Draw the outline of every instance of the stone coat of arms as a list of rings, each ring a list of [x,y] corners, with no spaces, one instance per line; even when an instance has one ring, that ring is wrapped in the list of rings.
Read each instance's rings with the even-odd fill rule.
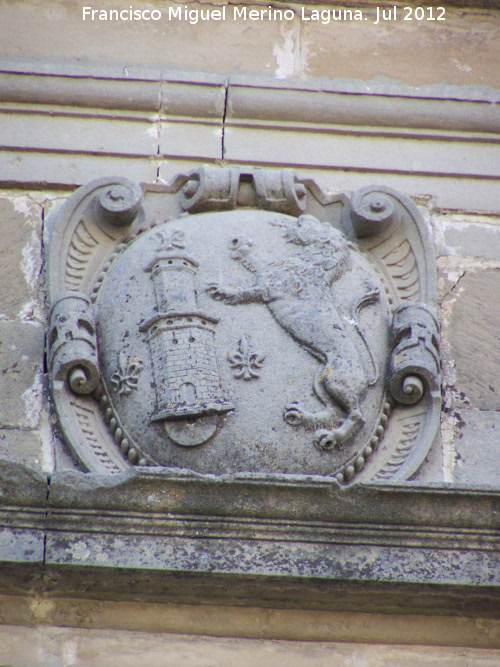
[[[52,222],[48,240],[48,284],[51,302],[48,355],[54,400],[62,432],[83,469],[113,473],[137,466],[169,468],[175,474],[250,476],[311,481],[332,478],[342,485],[363,479],[403,481],[417,472],[431,444],[439,421],[440,398],[438,333],[435,317],[435,262],[427,229],[415,205],[404,195],[383,187],[363,188],[348,199],[346,195],[325,196],[313,182],[301,180],[290,170],[272,171],[258,169],[202,167],[163,186],[140,187],[127,179],[100,179],[76,191]]]

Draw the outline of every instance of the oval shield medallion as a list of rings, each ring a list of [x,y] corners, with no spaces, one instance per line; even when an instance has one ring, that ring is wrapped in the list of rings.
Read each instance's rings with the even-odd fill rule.
[[[259,211],[232,211],[171,221],[144,234],[122,252],[106,275],[95,306],[103,386],[110,405],[137,451],[159,464],[218,474],[233,472],[265,472],[333,474],[376,434],[385,401],[384,372],[388,356],[391,315],[387,292],[373,265],[337,229],[310,216],[296,218]]]

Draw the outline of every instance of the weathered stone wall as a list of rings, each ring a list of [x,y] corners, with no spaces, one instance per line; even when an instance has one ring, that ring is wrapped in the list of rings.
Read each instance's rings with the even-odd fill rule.
[[[487,217],[476,215],[451,215],[441,211],[433,219],[439,257],[438,261],[443,355],[444,400],[442,422],[443,481],[477,485],[490,484],[498,486],[500,479],[500,469],[496,453],[499,439],[498,364],[498,334],[500,321],[499,218],[495,216]]]
[[[165,17],[158,21],[120,21],[83,19],[83,5],[108,12],[112,9],[130,9],[129,0],[103,0],[85,3],[70,0],[39,3],[33,0],[3,1],[0,6],[2,21],[1,53],[15,58],[66,59],[113,63],[125,66],[132,76],[134,65],[158,65],[165,68],[229,73],[234,70],[270,74],[282,79],[312,77],[360,79],[365,81],[382,76],[416,86],[438,83],[500,87],[500,70],[492,66],[499,57],[499,26],[494,2],[469,2],[469,10],[463,11],[464,2],[388,3],[366,0],[321,5],[279,2],[272,6],[282,10],[289,9],[293,12],[293,20],[269,20],[267,13],[262,20],[234,20],[234,7],[241,8],[246,4],[239,2],[227,4],[226,21],[200,20],[195,25],[188,20],[166,20],[168,8],[217,9],[226,3],[216,2],[206,6],[202,3],[145,2],[141,0],[133,3],[134,8],[161,9]],[[346,7],[363,10],[363,20],[311,20],[314,8],[342,10]],[[427,20],[441,16],[441,12],[425,13],[426,20],[418,21],[402,7],[446,5],[445,21]],[[398,5],[397,20],[377,22],[377,8],[391,8]],[[266,9],[270,5],[247,2],[249,9],[254,5]]]
[[[1,284],[0,289],[0,365],[1,369],[0,446],[1,456],[44,470],[54,470],[54,454],[44,376],[44,347],[46,318],[43,287],[42,242],[43,211],[47,203],[47,196],[40,193],[29,194],[13,191],[2,192],[0,203],[0,221],[2,240],[0,255]]]

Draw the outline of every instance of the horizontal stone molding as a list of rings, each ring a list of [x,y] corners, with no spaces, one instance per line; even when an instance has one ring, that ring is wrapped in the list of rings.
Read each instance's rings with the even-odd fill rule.
[[[418,658],[419,667],[434,667],[444,661],[456,667],[469,667],[476,664],[475,658],[481,661],[481,667],[497,667],[500,621],[495,619],[432,615],[387,614],[263,608],[206,604],[151,603],[84,599],[80,597],[45,597],[41,600],[27,596],[0,596],[0,613],[6,626],[0,626],[0,641],[11,647],[14,655],[7,664],[34,664],[28,657],[40,654],[40,642],[47,654],[54,655],[54,636],[58,637],[62,664],[64,647],[76,640],[84,643],[87,663],[102,665],[103,641],[115,643],[106,665],[123,664],[122,655],[137,663],[138,644],[152,651],[152,660],[168,658],[174,664],[185,664],[186,652],[197,646],[207,654],[214,642],[222,644],[224,664],[240,663],[244,650],[252,663],[257,664],[256,653],[262,648],[262,662],[268,667],[276,667],[289,657],[287,664],[307,664],[312,659],[318,664],[334,664],[337,656],[344,662],[363,651],[369,661],[375,658],[374,649],[386,663],[389,657],[397,666],[415,658],[416,647],[420,648]],[[260,640],[290,640],[288,647],[282,644],[275,660],[269,660],[269,648],[276,655],[277,644]],[[183,650],[178,659],[172,652],[180,639],[183,643]],[[228,663],[227,649],[232,643],[237,643]],[[300,640],[307,642],[293,661]],[[142,648],[140,661],[145,662],[150,654]],[[341,642],[341,654],[337,654],[338,648],[331,642]],[[328,642],[319,647],[310,644],[314,642]],[[94,644],[95,654],[90,653]]]
[[[312,477],[308,482],[290,475],[272,483],[265,476],[249,475],[217,477],[170,470],[136,470],[111,477],[67,471],[47,476],[33,472],[19,464],[3,462],[0,472],[5,501],[0,511],[0,594],[23,594],[28,591],[51,595],[70,595],[76,590],[81,598],[134,599],[187,602],[199,599],[226,604],[378,612],[433,613],[498,616],[500,592],[500,492],[492,490],[412,485],[358,485],[344,490],[335,483]]]
[[[152,77],[150,72],[146,71],[126,76],[112,68],[83,70],[71,67],[55,67],[55,72],[49,73],[8,71],[8,66],[0,62],[0,102],[82,108],[82,114],[85,109],[102,109],[138,112],[163,112],[173,115],[191,116],[199,118],[214,117],[222,119],[224,111],[225,78],[201,73],[197,76],[178,73],[166,78],[159,71]]]
[[[246,164],[301,168],[307,176],[329,169],[339,189],[353,190],[370,182],[380,182],[416,195],[434,196],[437,207],[494,212],[500,197],[500,92],[486,87],[460,87],[443,84],[414,88],[391,81],[306,80],[298,81],[234,73],[229,76],[200,73],[67,63],[45,63],[0,61],[0,163],[3,183],[10,186],[18,184],[60,188],[79,186],[90,178],[116,172],[145,183],[164,182],[190,162]]]
[[[312,80],[301,82],[238,74],[226,77],[212,74],[134,70],[127,74],[112,67],[45,66],[24,66],[0,60],[0,102],[136,111],[161,112],[171,116],[223,119],[225,112],[225,90],[228,90],[227,119],[294,123],[421,129],[500,134],[500,91],[480,86],[461,87],[443,84],[415,88],[395,82],[381,80],[366,83],[354,80]]]
[[[315,124],[330,127],[335,125],[372,128],[404,128],[416,130],[424,129],[449,132],[500,133],[500,114],[498,104],[483,100],[456,100],[425,95],[419,96],[406,96],[404,89],[384,92],[382,87],[372,90],[332,91],[267,88],[263,86],[239,85],[235,82],[229,88],[227,119],[282,123],[289,125],[300,124]],[[445,93],[446,87],[442,87],[441,94]],[[436,86],[436,95],[439,90]]]

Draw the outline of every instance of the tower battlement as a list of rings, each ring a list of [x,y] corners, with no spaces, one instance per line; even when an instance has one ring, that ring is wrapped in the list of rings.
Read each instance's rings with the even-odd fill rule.
[[[150,272],[153,280],[158,310],[157,314],[141,326],[141,330],[147,332],[147,340],[151,353],[156,384],[157,406],[151,421],[178,420],[225,412],[234,408],[224,396],[221,386],[215,351],[215,331],[218,320],[198,309],[195,282],[198,263],[186,254],[176,251],[159,253],[146,267],[146,271]]]

